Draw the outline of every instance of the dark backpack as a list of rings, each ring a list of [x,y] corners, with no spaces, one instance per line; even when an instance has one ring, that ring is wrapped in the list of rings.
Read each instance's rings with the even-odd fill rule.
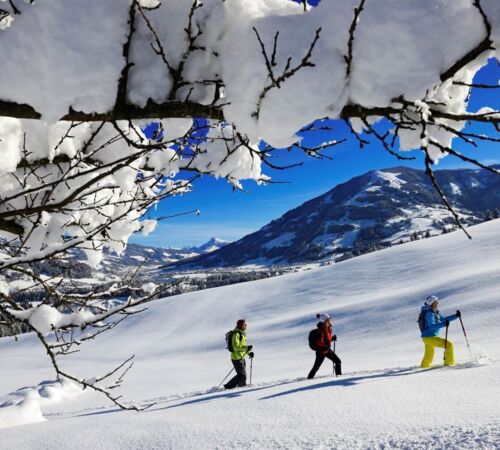
[[[229,352],[233,353],[234,351],[232,340],[233,334],[236,332],[240,334],[240,340],[241,338],[241,332],[240,332],[233,330],[228,331],[225,336],[226,342],[226,348]]]
[[[309,347],[314,351],[318,351],[319,349],[317,343],[320,338],[320,331],[318,328],[311,330],[308,337]]]
[[[421,311],[418,317],[418,320],[417,320],[419,327],[420,331],[423,332],[426,327],[425,326],[425,318],[426,314],[430,311],[422,310],[424,311]]]

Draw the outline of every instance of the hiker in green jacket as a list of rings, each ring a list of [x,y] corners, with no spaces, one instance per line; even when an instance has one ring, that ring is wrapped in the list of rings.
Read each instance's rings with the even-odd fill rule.
[[[241,387],[246,385],[246,366],[245,357],[248,355],[251,359],[255,356],[252,350],[252,345],[247,345],[246,331],[247,327],[246,321],[243,318],[237,321],[236,327],[233,331],[231,341],[233,350],[231,353],[231,360],[237,374],[223,387],[226,389],[231,389],[237,387],[235,386]]]

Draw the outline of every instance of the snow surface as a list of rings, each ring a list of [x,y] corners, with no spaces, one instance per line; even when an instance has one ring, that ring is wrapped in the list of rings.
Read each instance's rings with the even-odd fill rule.
[[[416,233],[422,235],[429,231],[433,234],[442,232],[441,228],[436,228],[436,222],[445,222],[449,215],[449,213],[447,209],[440,205],[436,205],[435,207],[428,207],[419,205],[415,205],[413,209],[400,208],[404,215],[399,217],[395,217],[386,221],[387,225],[404,220],[410,220],[410,225],[405,230],[395,233],[387,237],[384,241],[394,243],[398,243],[401,239],[408,240],[412,234]],[[461,219],[465,219],[469,216],[459,209],[455,210]]]
[[[462,195],[461,189],[460,188],[457,184],[453,183],[450,183],[450,187],[453,193],[453,194],[458,195]]]
[[[70,325],[70,324],[79,325],[83,325],[94,320],[98,317],[88,310],[82,310],[71,313],[61,313],[54,307],[47,305],[42,305],[22,310],[7,310],[11,315],[26,321],[34,327],[41,333],[46,336],[48,334],[54,329]]]
[[[400,173],[385,172],[378,170],[373,172],[373,175],[366,188],[356,193],[349,201],[344,204],[348,205],[362,207],[370,206],[366,201],[359,201],[359,197],[364,197],[365,192],[378,192],[381,188],[380,183],[387,185],[391,188],[401,190],[403,186],[407,182],[397,177],[401,175]],[[329,196],[323,201],[327,204],[332,202],[331,196]]]
[[[270,249],[278,247],[286,247],[290,246],[296,234],[295,232],[288,232],[281,235],[276,238],[269,241],[264,244],[262,244],[262,247],[269,250]]]
[[[319,243],[324,246],[325,250],[329,251],[333,251],[339,247],[346,248],[352,247],[361,229],[374,225],[375,221],[371,219],[363,220],[359,220],[355,223],[352,222],[347,215],[338,220],[325,222],[323,233],[315,237],[312,242],[315,243]],[[352,225],[355,229],[339,233],[330,233],[328,230],[330,224],[347,225]],[[360,206],[358,205],[366,206],[366,203],[358,203],[357,199],[358,195],[356,195],[349,200],[346,204]]]
[[[57,403],[65,399],[80,395],[82,391],[80,387],[72,382],[67,380],[48,380],[42,382],[36,386],[29,386],[23,387],[8,395],[6,400],[0,404],[0,428],[21,425],[25,423],[29,423],[42,422],[46,420],[42,414],[40,405]]]
[[[16,16],[12,25],[2,32],[1,45],[2,55],[13,64],[3,64],[0,85],[0,99],[25,102],[44,113],[44,119],[50,124],[68,112],[68,107],[71,103],[76,110],[88,111],[109,109],[113,106],[116,95],[116,81],[119,77],[123,59],[121,54],[123,39],[128,17],[128,9],[124,0],[86,0],[85,11],[75,11],[75,7],[79,7],[75,1],[68,2],[72,5],[64,4],[57,0],[50,0],[39,3],[33,8],[24,6],[20,15]],[[86,17],[84,21],[74,20],[81,15]]]
[[[395,173],[379,171],[376,171],[375,174],[376,177],[383,180],[388,183],[390,187],[397,189],[401,189],[402,185],[406,184],[406,181],[403,180],[397,177],[402,174],[400,173]]]
[[[8,338],[0,339],[2,360],[1,389],[7,395],[0,411],[0,422],[3,427],[0,449],[78,448],[99,449],[169,448],[174,449],[238,448],[272,449],[307,448],[365,449],[376,448],[497,449],[500,441],[500,345],[498,292],[500,287],[499,220],[470,228],[472,242],[459,232],[401,245],[322,268],[269,279],[195,292],[150,303],[149,309],[97,338],[93,352],[86,347],[63,362],[66,369],[91,379],[134,352],[137,356],[136,366],[129,372],[123,389],[127,399],[142,404],[157,403],[144,413],[121,412],[97,394],[86,392],[62,402],[36,401],[41,381],[53,377],[44,351],[32,335],[22,335],[17,343]],[[451,324],[449,337],[456,345],[457,368],[440,368],[442,353],[436,351],[436,369],[418,370],[423,348],[416,321],[422,301],[430,292],[439,296],[442,313],[450,314],[460,307],[474,357],[472,363],[458,320]],[[224,348],[224,333],[233,327],[236,318],[247,318],[249,343],[255,346],[252,387],[225,392],[208,392],[230,370],[229,355]],[[332,377],[330,364],[325,362],[314,381],[303,380],[312,365],[314,356],[307,346],[307,332],[314,327],[316,312],[329,312],[333,317],[339,356],[343,359],[343,377]],[[12,397],[27,398],[18,388],[31,385],[29,408],[12,401]],[[37,407],[48,421],[15,427],[11,425],[42,420]]]
[[[213,246],[207,247],[205,250],[206,253],[210,253],[219,249],[221,247],[214,245]]]

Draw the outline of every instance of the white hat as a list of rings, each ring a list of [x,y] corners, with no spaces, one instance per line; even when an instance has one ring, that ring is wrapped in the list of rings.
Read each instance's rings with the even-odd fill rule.
[[[425,305],[430,306],[435,302],[439,301],[439,298],[437,296],[433,295],[429,295],[425,301]]]
[[[324,313],[319,313],[315,316],[322,322],[325,322],[327,320],[331,319],[331,318],[328,314]]]

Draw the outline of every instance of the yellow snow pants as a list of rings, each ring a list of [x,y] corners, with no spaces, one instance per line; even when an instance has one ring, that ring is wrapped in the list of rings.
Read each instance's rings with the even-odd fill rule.
[[[444,348],[445,346],[445,339],[435,336],[431,337],[423,337],[422,340],[425,346],[425,351],[424,356],[421,363],[421,368],[428,368],[431,366],[434,355],[435,347]],[[454,352],[453,343],[449,340],[447,340],[445,349],[444,354],[444,366],[454,366]]]

